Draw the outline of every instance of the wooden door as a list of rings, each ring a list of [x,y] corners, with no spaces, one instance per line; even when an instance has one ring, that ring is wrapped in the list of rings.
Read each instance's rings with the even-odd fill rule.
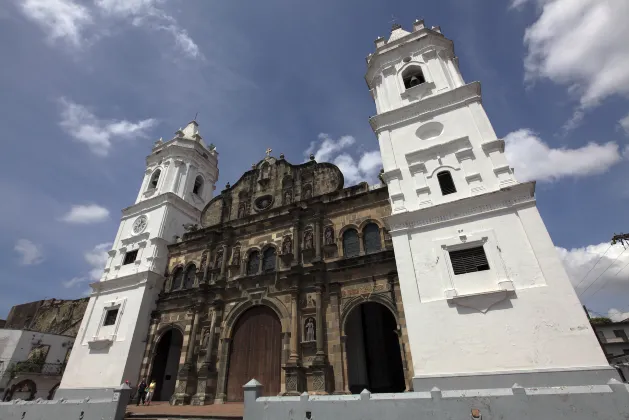
[[[227,401],[244,401],[243,385],[254,378],[263,385],[263,396],[274,396],[279,394],[280,390],[281,360],[281,324],[276,314],[270,308],[263,306],[256,306],[242,314],[236,324],[232,338],[227,381]]]

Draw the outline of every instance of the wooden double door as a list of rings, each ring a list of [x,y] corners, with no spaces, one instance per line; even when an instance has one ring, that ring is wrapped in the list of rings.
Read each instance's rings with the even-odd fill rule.
[[[227,401],[244,401],[243,386],[253,378],[263,384],[263,396],[274,396],[279,394],[281,377],[281,323],[274,311],[265,306],[256,306],[248,310],[240,316],[234,329],[231,345],[227,381]]]

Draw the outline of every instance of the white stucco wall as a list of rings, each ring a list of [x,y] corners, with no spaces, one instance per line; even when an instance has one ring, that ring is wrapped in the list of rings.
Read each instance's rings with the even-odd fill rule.
[[[465,84],[454,59],[452,42],[418,24],[412,34],[395,29],[388,42],[381,41],[376,53],[368,59],[367,80],[377,105],[378,114],[369,121],[378,138],[393,214],[387,220],[393,240],[415,378],[581,368],[605,368],[607,363],[537,210],[534,198],[534,184],[519,184],[504,155],[504,142],[498,138],[481,104],[479,83]],[[491,270],[454,275],[448,251],[482,245]],[[420,62],[427,83],[407,89],[401,84],[400,71],[414,61]],[[450,172],[456,188],[456,193],[442,194],[436,174],[444,170]]]

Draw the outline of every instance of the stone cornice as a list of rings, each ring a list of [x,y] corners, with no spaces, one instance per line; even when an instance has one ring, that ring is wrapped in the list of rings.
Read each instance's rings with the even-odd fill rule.
[[[377,134],[384,130],[393,128],[402,122],[407,123],[427,117],[431,113],[438,111],[440,113],[476,102],[481,102],[481,86],[479,82],[473,82],[466,85],[420,101],[414,102],[405,106],[373,116],[369,121],[373,131]]]
[[[122,210],[122,219],[133,217],[164,205],[173,205],[194,220],[200,220],[201,211],[190,204],[172,192],[167,192],[142,201],[126,208]]]
[[[520,183],[497,191],[466,198],[430,207],[402,213],[394,214],[386,218],[385,222],[389,227],[391,233],[429,226],[432,228],[436,225],[451,221],[464,219],[481,214],[485,214],[535,203],[535,181],[524,183]]]
[[[128,275],[129,276],[118,277],[102,281],[99,281],[89,284],[92,289],[92,293],[105,292],[112,292],[131,287],[138,287],[142,286],[149,287],[155,287],[159,281],[164,278],[161,274],[149,270]]]

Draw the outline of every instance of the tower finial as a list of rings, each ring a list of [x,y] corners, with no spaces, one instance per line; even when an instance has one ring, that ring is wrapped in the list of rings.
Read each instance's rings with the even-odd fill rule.
[[[196,122],[198,114],[198,112],[196,112],[193,120],[194,121]]]
[[[271,148],[267,148],[266,151],[266,156],[269,157],[270,157],[270,153],[271,155],[272,150]]]

